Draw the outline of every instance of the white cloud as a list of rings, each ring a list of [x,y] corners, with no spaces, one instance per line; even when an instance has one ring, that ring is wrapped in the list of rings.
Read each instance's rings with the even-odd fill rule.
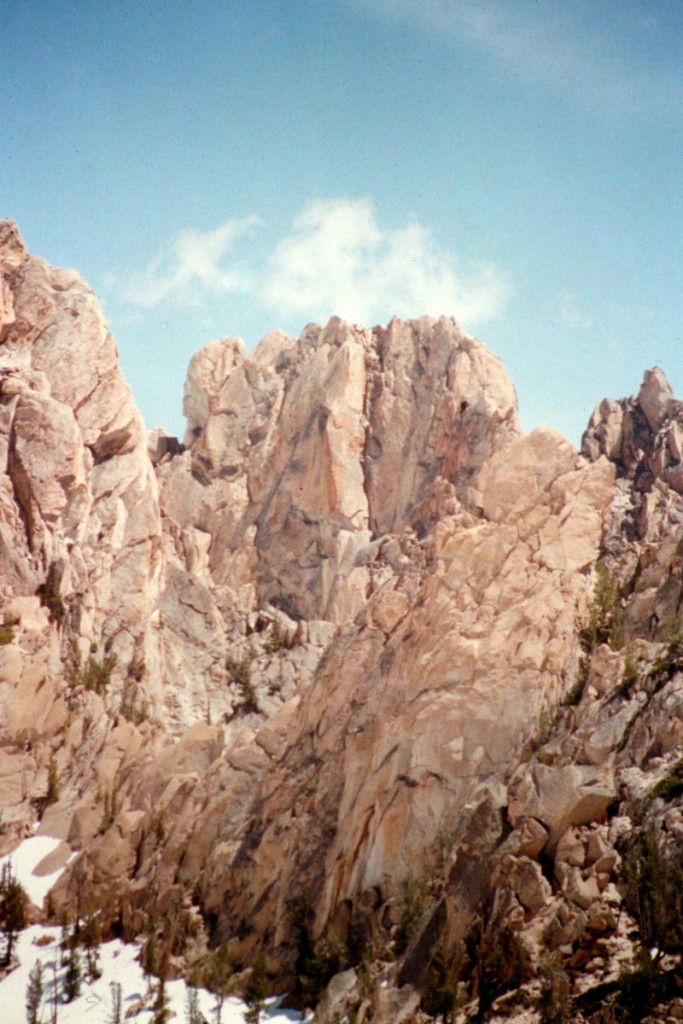
[[[178,306],[199,306],[209,297],[243,290],[247,287],[240,272],[227,264],[227,259],[232,253],[238,239],[260,222],[256,216],[229,220],[215,230],[205,232],[189,229],[178,234],[162,247],[158,255],[142,273],[120,284],[120,289],[128,300],[139,307],[150,308],[165,303]]]
[[[430,231],[415,221],[397,230],[384,230],[379,226],[371,199],[337,199],[311,201],[294,221],[290,233],[272,246],[270,259],[259,266],[252,252],[240,257],[237,243],[247,244],[244,235],[261,220],[255,216],[231,220],[209,233],[187,230],[171,239],[143,272],[124,282],[111,282],[130,304],[144,310],[159,306],[193,306],[199,311],[209,310],[222,296],[235,293],[267,310],[289,329],[293,320],[327,320],[332,314],[363,324],[387,322],[394,314],[406,319],[426,314],[455,316],[467,327],[497,316],[511,292],[504,274],[494,265],[479,265],[465,272],[452,253],[441,248]]]
[[[324,320],[334,313],[355,322],[368,324],[389,319],[394,315],[405,318],[423,315],[456,315],[465,325],[483,322],[499,313],[511,291],[501,270],[489,264],[464,275],[452,254],[444,251],[427,229],[416,223],[391,232],[379,228],[370,198],[358,200],[338,199],[312,202],[294,222],[292,233],[276,247],[258,291],[262,302],[280,316],[302,315],[310,319]]]

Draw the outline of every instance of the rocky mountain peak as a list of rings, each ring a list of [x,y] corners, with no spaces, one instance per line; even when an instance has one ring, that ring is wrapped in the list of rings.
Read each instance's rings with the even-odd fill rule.
[[[618,475],[636,481],[636,489],[641,492],[650,491],[656,479],[664,481],[679,493],[683,493],[683,403],[675,399],[667,378],[659,366],[646,371],[637,397],[613,401],[605,398],[594,410],[582,440],[581,451],[592,459],[603,453],[616,465]]]
[[[0,561],[0,808],[4,849],[35,830],[63,840],[54,858],[70,865],[51,895],[54,913],[73,908],[86,891],[106,927],[133,937],[154,917],[183,949],[168,952],[172,970],[202,969],[222,944],[240,969],[262,950],[274,988],[293,988],[301,1004],[323,997],[315,1019],[326,1024],[364,1007],[378,1024],[438,1015],[435,992],[451,991],[483,1020],[514,992],[543,994],[544,950],[550,950],[581,1020],[592,1020],[583,993],[604,990],[615,1002],[619,972],[638,949],[640,920],[632,898],[629,852],[654,841],[664,875],[674,880],[681,826],[679,749],[683,736],[681,407],[660,369],[649,370],[636,398],[600,402],[583,438],[581,455],[554,430],[520,431],[514,388],[497,359],[450,318],[392,322],[368,329],[334,318],[293,338],[273,331],[249,355],[235,338],[210,342],[191,361],[183,400],[188,426],[183,444],[157,431],[146,437],[96,300],[81,278],[26,254],[14,224],[0,225]]]

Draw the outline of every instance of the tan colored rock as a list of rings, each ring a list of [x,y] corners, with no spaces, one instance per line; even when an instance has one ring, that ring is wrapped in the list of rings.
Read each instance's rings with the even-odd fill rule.
[[[586,860],[586,849],[582,835],[579,829],[575,828],[570,828],[559,839],[555,853],[555,857],[556,865],[561,864],[578,867],[583,867]]]
[[[57,271],[26,254],[13,227],[0,228],[0,465],[10,470],[0,475],[0,600],[17,632],[0,650],[0,725],[13,750],[0,749],[0,800],[12,843],[32,827],[54,756],[62,794],[40,823],[80,852],[54,893],[64,907],[84,883],[92,885],[107,920],[120,919],[132,934],[150,913],[168,909],[182,879],[241,966],[263,945],[284,984],[295,967],[292,900],[305,889],[314,894],[313,937],[342,943],[358,929],[380,948],[401,883],[423,871],[438,895],[402,963],[382,967],[381,983],[361,995],[352,977],[337,980],[342,995],[388,1023],[414,1015],[430,958],[446,949],[467,985],[476,975],[473,935],[509,934],[536,964],[542,943],[568,957],[573,944],[598,942],[605,971],[620,923],[618,828],[604,824],[613,802],[632,815],[672,764],[683,734],[683,709],[678,678],[647,694],[646,671],[665,648],[652,639],[679,609],[683,512],[678,491],[683,414],[658,372],[647,375],[638,399],[600,403],[583,442],[584,458],[548,428],[521,437],[513,387],[493,355],[449,318],[400,322],[368,330],[334,319],[293,339],[274,331],[248,356],[239,341],[215,341],[194,356],[186,383],[187,449],[159,429],[147,436],[118,370],[115,347],[90,291],[73,271]],[[642,675],[629,696],[621,692],[625,656],[603,648],[592,654],[588,684],[579,706],[561,707],[582,658],[578,632],[590,605],[598,556],[622,584],[627,629],[641,638],[628,649]],[[667,837],[683,834],[677,807],[650,807]],[[64,569],[51,591],[52,622],[36,595],[53,567]],[[86,680],[113,653],[119,659],[96,694]],[[545,878],[540,859],[555,855],[555,878]]]
[[[501,846],[498,852],[499,857],[509,853],[515,856],[521,856],[536,859],[545,846],[548,838],[548,831],[536,818],[528,817],[520,820]]]
[[[563,890],[570,901],[583,910],[587,910],[600,901],[601,891],[596,877],[593,873],[585,877],[579,868],[570,867],[563,883]]]
[[[514,868],[509,875],[509,882],[523,907],[531,913],[537,912],[551,900],[552,890],[550,883],[544,877],[538,862],[525,857],[518,858]]]
[[[668,381],[663,372],[658,366],[646,372],[637,400],[643,411],[652,430],[657,432],[669,414],[671,402],[674,396]]]
[[[534,815],[549,829],[548,851],[554,853],[561,836],[569,826],[576,826],[605,820],[608,808],[617,799],[611,774],[601,768],[590,766],[574,766],[554,767],[537,764],[519,772],[510,787],[509,813],[513,824],[523,816]]]

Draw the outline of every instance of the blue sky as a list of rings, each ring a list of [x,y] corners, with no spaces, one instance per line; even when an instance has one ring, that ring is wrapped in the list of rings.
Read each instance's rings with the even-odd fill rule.
[[[119,347],[123,368],[147,422],[183,434],[182,386],[189,357],[212,338],[240,335],[250,349],[273,326],[297,335],[306,323],[338,313],[371,326],[400,316],[451,314],[500,356],[517,387],[524,426],[553,425],[576,443],[597,400],[636,393],[645,368],[659,363],[683,398],[683,132],[683,4],[675,0],[317,0],[45,2],[1,0],[0,71],[3,123],[0,151],[0,216],[16,219],[31,250],[57,265],[76,267],[97,291]]]

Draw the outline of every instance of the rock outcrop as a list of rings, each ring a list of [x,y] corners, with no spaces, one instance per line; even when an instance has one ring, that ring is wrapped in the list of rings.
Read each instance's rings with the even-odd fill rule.
[[[14,225],[0,224],[0,786],[4,848],[36,825],[77,854],[51,896],[55,912],[87,893],[108,926],[136,935],[152,914],[192,940],[198,964],[209,945],[225,944],[238,967],[264,950],[272,981],[311,1002],[332,978],[317,1019],[329,1022],[347,1012],[386,1022],[444,1012],[444,991],[490,1017],[522,986],[542,998],[548,951],[581,1019],[590,1019],[590,993],[599,983],[618,1007],[618,973],[637,951],[638,901],[633,899],[632,853],[652,841],[672,879],[680,858],[683,649],[680,633],[683,558],[682,409],[660,370],[648,371],[637,398],[599,404],[578,452],[552,429],[521,433],[513,387],[496,358],[450,318],[398,322],[369,330],[334,319],[293,339],[273,331],[248,355],[235,339],[211,342],[190,363],[184,401],[188,427],[182,443],[158,429],[146,436],[94,297],[79,277],[28,255]]]

